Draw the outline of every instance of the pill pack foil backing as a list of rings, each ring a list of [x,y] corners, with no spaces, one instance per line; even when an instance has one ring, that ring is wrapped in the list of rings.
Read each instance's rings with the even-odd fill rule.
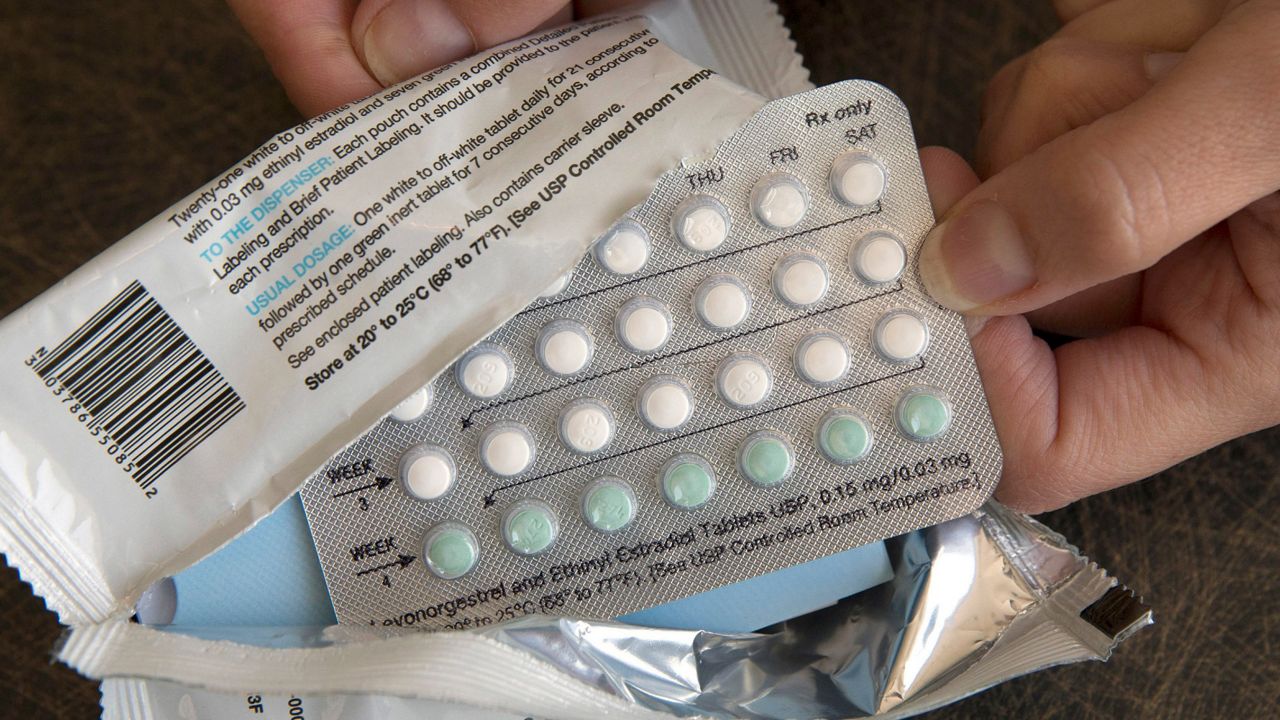
[[[589,252],[562,292],[534,303],[486,338],[511,356],[515,378],[500,396],[481,402],[462,392],[451,367],[433,381],[431,407],[421,419],[407,424],[385,419],[337,455],[303,485],[302,500],[340,623],[467,629],[530,615],[611,618],[965,515],[987,500],[1001,472],[1001,454],[960,317],[940,307],[925,294],[915,270],[916,251],[933,218],[906,109],[896,96],[877,84],[851,80],[769,103],[709,157],[690,160],[662,177],[650,197],[627,216],[646,230],[652,252],[646,265],[631,277],[608,274]],[[533,357],[538,331],[548,322],[566,318],[584,323],[594,343],[594,356],[587,370],[567,378],[550,376]],[[708,275],[730,273],[747,285],[753,302],[748,319],[730,332],[714,333],[701,324],[692,307],[693,292]],[[799,178],[808,193],[809,210],[797,226],[773,231],[754,218],[748,202],[757,179],[780,170]],[[749,433],[772,429],[791,441],[796,467],[785,483],[766,489],[746,481],[737,470],[737,447]],[[456,466],[457,486],[438,500],[423,502],[406,495],[397,481],[401,455],[422,443],[446,448]],[[642,383],[657,375],[676,375],[693,391],[694,414],[677,432],[657,433],[636,416],[635,397]],[[656,480],[660,466],[678,453],[696,453],[712,465],[718,486],[709,503],[692,512],[665,503]],[[875,441],[868,455],[852,466],[833,465],[815,447],[815,427],[824,414],[836,407],[852,408],[869,422]],[[718,198],[730,215],[729,239],[710,253],[692,252],[673,235],[672,211],[694,193]],[[584,524],[580,510],[583,487],[601,476],[615,476],[629,483],[639,505],[636,520],[620,532],[605,535]],[[588,456],[569,451],[558,437],[557,416],[567,403],[582,398],[600,399],[616,418],[616,433],[607,447]],[[636,354],[617,342],[614,325],[619,306],[641,295],[662,301],[672,317],[672,337],[654,353]],[[521,557],[504,546],[500,527],[504,510],[527,499],[545,502],[558,518],[559,536],[548,552]],[[867,152],[883,166],[888,181],[879,202],[860,208],[840,203],[829,186],[832,161],[850,148]],[[498,421],[527,427],[536,445],[536,458],[528,471],[505,479],[486,471],[477,454],[481,433]],[[472,530],[481,549],[476,567],[461,578],[444,581],[423,564],[423,538],[444,521]],[[817,255],[827,267],[830,289],[819,303],[801,309],[779,301],[771,285],[775,263],[794,252]],[[951,405],[951,426],[943,436],[927,444],[905,437],[892,418],[902,394],[919,387],[940,389]],[[816,387],[796,375],[793,352],[799,340],[817,330],[843,337],[851,355],[850,372],[836,383]],[[750,408],[733,408],[716,392],[715,369],[735,352],[758,357],[770,368],[773,388],[765,402]],[[907,251],[906,270],[896,282],[876,286],[861,281],[849,267],[850,249],[864,235],[885,230],[901,240]],[[909,362],[888,362],[870,344],[875,322],[897,308],[924,318],[930,335],[926,352]],[[627,107],[629,122],[637,122],[645,109]]]

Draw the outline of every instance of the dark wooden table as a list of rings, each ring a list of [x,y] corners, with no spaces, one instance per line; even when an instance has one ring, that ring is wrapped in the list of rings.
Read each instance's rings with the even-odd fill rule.
[[[81,2],[5,3],[0,14],[0,313],[11,311],[298,118],[247,37],[218,0],[159,3],[130,0]],[[1068,666],[1020,679],[928,716],[932,718],[1275,718],[1280,709],[1280,535],[1275,514],[1280,482],[1280,431],[1272,429],[1215,449],[1146,482],[1047,515],[1045,520],[1145,597],[1155,609],[1158,624],[1125,644],[1110,663]],[[1046,0],[992,0],[826,3],[791,0],[781,5],[817,84],[861,76],[893,87],[913,110],[919,139],[971,153],[982,86],[998,67],[1047,36],[1057,24]],[[83,718],[97,715],[97,686],[48,659],[60,628],[12,570],[0,570],[0,715],[18,718]]]

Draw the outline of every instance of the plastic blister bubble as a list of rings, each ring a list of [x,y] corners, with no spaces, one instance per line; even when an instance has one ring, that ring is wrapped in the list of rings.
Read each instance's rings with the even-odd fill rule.
[[[566,286],[534,301],[436,379],[429,409],[413,422],[385,420],[333,458],[304,488],[303,497],[337,615],[344,622],[473,628],[528,613],[612,618],[962,515],[980,506],[1001,473],[1000,451],[961,320],[925,295],[914,267],[918,248],[933,219],[907,115],[899,100],[878,84],[849,81],[770,103],[714,152],[663,175],[648,199],[607,232],[574,269]],[[406,455],[425,447],[446,450],[457,482],[428,502],[394,488],[338,496],[326,471],[367,460],[376,471],[393,476]],[[401,570],[360,575],[348,549],[371,539],[396,537],[400,547],[420,547],[436,527],[468,529],[477,544],[473,565],[450,581],[469,558],[464,534],[451,535],[444,575],[418,561]],[[546,349],[560,330],[554,358]]]

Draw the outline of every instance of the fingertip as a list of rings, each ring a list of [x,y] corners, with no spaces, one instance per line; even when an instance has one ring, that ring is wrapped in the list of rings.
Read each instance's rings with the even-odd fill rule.
[[[930,146],[921,149],[919,155],[926,184],[935,216],[940,217],[944,215],[962,198],[979,184],[978,178],[964,158],[957,153],[947,148],[938,146]]]
[[[919,151],[920,162],[935,217],[941,218],[962,198],[978,185],[979,181],[966,161],[957,153],[942,146],[927,146]],[[926,288],[936,300],[953,309],[960,309],[950,301],[951,295],[945,274],[935,271],[941,262],[933,257],[939,254],[938,245],[943,223],[939,223],[922,241],[918,264],[922,279]]]
[[[381,89],[379,83],[365,71],[353,54],[350,43],[346,37],[336,37],[323,41],[318,41],[311,46],[309,58],[292,57],[272,65],[291,101],[306,118],[314,117],[348,103],[368,97]]]
[[[306,0],[288,4],[258,2],[254,0],[229,0],[229,4],[246,29],[258,44],[292,102],[309,118],[341,105],[368,96],[381,87],[363,68],[353,49],[350,34],[351,10],[346,3]]]
[[[565,0],[520,0],[516,2],[461,2],[457,0],[364,0],[357,7],[351,23],[353,43],[365,67],[384,85],[391,85],[482,50],[523,36],[548,23],[555,24],[568,18],[565,12],[572,9]]]
[[[921,279],[930,295],[941,304],[956,311],[990,314],[1009,314],[1001,311],[1002,302],[1033,287],[1037,281],[1035,262],[1014,219],[1002,206],[992,200],[979,199],[975,201],[962,201],[964,206],[952,210],[925,237],[918,255],[918,267]]]
[[[470,29],[448,3],[441,0],[367,0],[358,6],[352,21],[352,43],[356,53],[370,73],[385,87],[469,55],[478,49],[477,41]]]

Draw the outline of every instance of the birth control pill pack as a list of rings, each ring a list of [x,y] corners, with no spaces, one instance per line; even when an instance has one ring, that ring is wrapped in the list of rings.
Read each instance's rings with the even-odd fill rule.
[[[933,302],[921,287],[914,260],[933,220],[907,112],[895,95],[873,82],[847,81],[769,103],[710,156],[687,161],[661,178],[649,198],[603,234],[576,268],[335,457],[305,484],[301,497],[340,622],[467,629],[533,613],[611,619],[972,512],[990,495],[1001,471],[1001,453],[960,317]]]

